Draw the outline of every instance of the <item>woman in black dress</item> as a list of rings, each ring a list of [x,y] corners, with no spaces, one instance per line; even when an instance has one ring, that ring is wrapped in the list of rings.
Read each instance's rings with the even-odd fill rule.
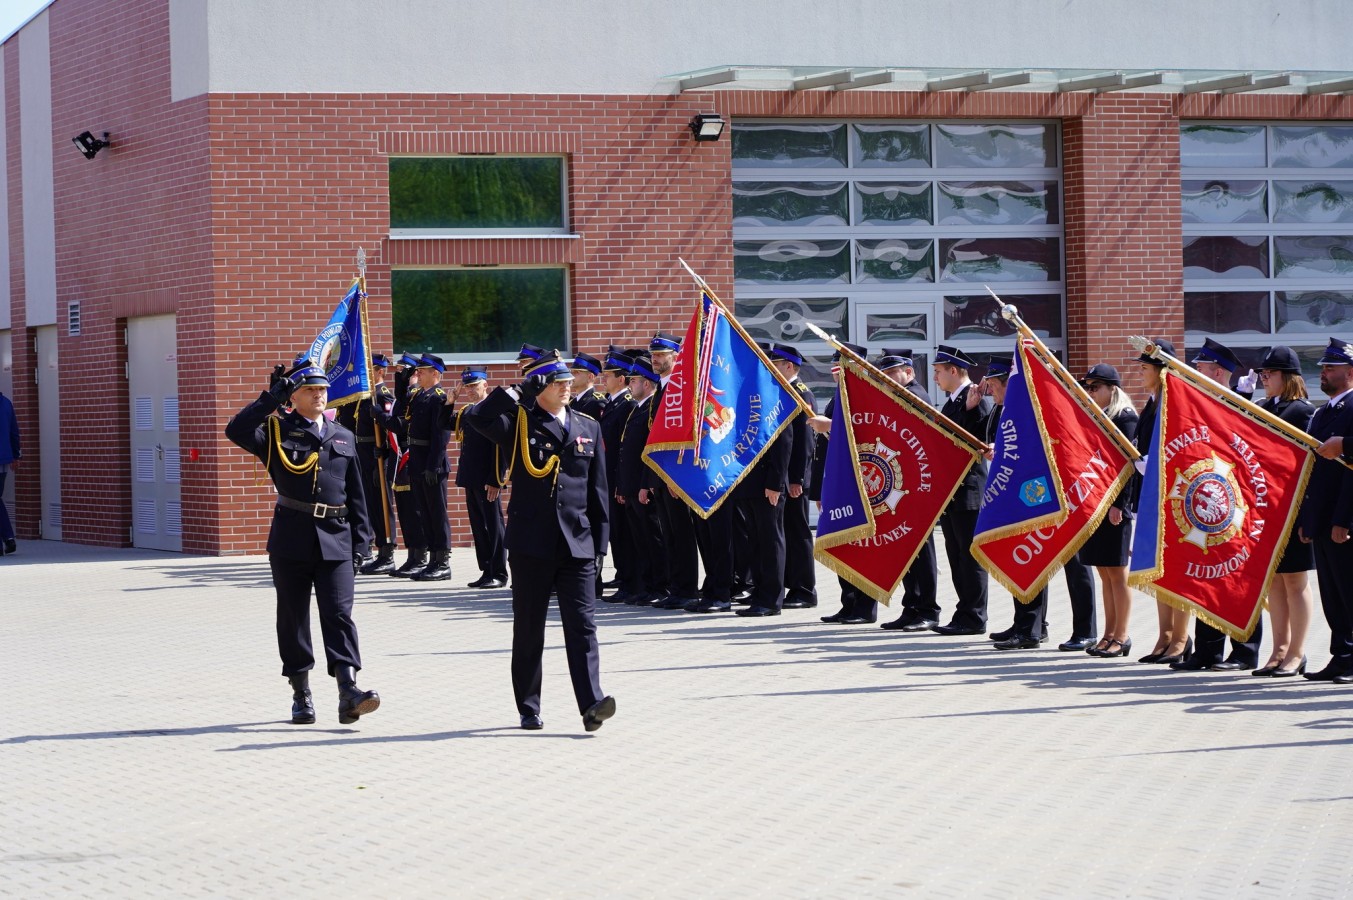
[[[1132,647],[1128,631],[1131,609],[1131,595],[1127,579],[1130,546],[1133,490],[1130,484],[1120,489],[1103,521],[1077,554],[1084,565],[1094,567],[1100,579],[1105,617],[1105,630],[1100,641],[1086,651],[1091,655],[1101,657],[1125,657]],[[1122,389],[1119,374],[1113,366],[1101,363],[1092,367],[1081,382],[1095,403],[1101,407],[1128,441],[1132,442],[1136,436],[1139,417],[1128,396]]]
[[[1300,542],[1294,526],[1269,589],[1268,604],[1272,625],[1272,651],[1267,663],[1250,674],[1259,676],[1292,677],[1304,672],[1306,664],[1304,644],[1313,608],[1313,598],[1307,574],[1314,567],[1312,545]],[[1314,413],[1314,406],[1309,402],[1297,355],[1288,347],[1276,346],[1270,349],[1258,370],[1266,395],[1261,407],[1305,432]]]

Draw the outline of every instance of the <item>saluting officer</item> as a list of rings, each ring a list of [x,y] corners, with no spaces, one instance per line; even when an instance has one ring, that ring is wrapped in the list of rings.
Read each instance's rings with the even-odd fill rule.
[[[970,552],[988,469],[986,460],[979,457],[970,469],[940,518],[951,577],[957,596],[956,612],[949,623],[935,626],[932,630],[945,635],[977,635],[986,631],[988,575]],[[932,369],[936,385],[950,395],[940,411],[969,433],[979,438],[986,433],[994,405],[969,378],[968,370],[977,364],[967,355],[955,347],[940,345]]]
[[[446,366],[440,357],[424,353],[414,371],[419,384],[418,392],[408,391],[400,398],[397,384],[394,418],[404,420],[403,430],[409,450],[409,469],[410,483],[419,505],[420,517],[430,556],[427,567],[410,575],[416,581],[439,581],[451,578],[449,562],[450,530],[447,508],[447,484],[450,470],[446,452],[452,431],[451,420],[454,398],[439,386]]]
[[[599,424],[587,415],[567,409],[573,377],[557,351],[541,354],[520,388],[497,388],[467,416],[470,424],[509,454],[512,486],[506,535],[512,573],[513,622],[512,681],[522,729],[534,730],[543,727],[541,716],[542,657],[550,592],[557,592],[570,675],[585,729],[594,732],[617,711],[614,699],[601,693],[595,617],[595,565],[606,549],[609,506],[604,445]],[[518,402],[522,395],[536,397],[530,409]]]
[[[393,506],[393,480],[395,464],[385,429],[374,416],[373,409],[378,407],[387,414],[393,408],[394,394],[382,379],[391,362],[385,354],[372,354],[370,371],[372,382],[371,394],[368,399],[339,407],[334,419],[354,433],[356,441],[365,494],[375,536],[376,556],[360,568],[361,575],[386,574],[395,570],[395,512]]]
[[[636,562],[626,507],[618,501],[616,495],[619,482],[620,444],[625,425],[634,406],[633,396],[628,386],[631,358],[613,345],[601,366],[600,380],[606,398],[597,417],[601,428],[606,452],[607,480],[610,491],[610,545],[618,591],[604,599],[608,602],[624,602],[631,596],[630,589],[634,580],[632,569]]]
[[[475,367],[466,367],[461,374],[462,391],[465,395],[464,405],[452,415],[454,435],[461,448],[454,483],[464,491],[467,512],[481,575],[466,586],[476,588],[501,588],[507,584],[507,563],[500,493],[506,479],[507,461],[500,449],[472,427],[467,427],[467,414],[487,396],[487,373]]]
[[[406,552],[406,562],[388,573],[392,577],[410,577],[427,566],[426,540],[423,531],[418,501],[409,481],[408,450],[405,444],[406,437],[405,420],[393,416],[393,405],[388,409],[373,403],[370,409],[373,417],[384,430],[389,449],[389,466],[393,475],[393,494],[399,525]],[[411,393],[418,388],[409,384],[413,371],[420,359],[404,351],[395,364],[395,389]]]
[[[375,691],[362,691],[355,685],[355,672],[361,669],[357,630],[351,616],[355,571],[367,552],[371,536],[354,435],[346,427],[324,419],[329,387],[323,368],[308,364],[274,381],[271,387],[229,421],[224,431],[230,440],[264,462],[278,494],[267,546],[276,596],[276,631],[283,670],[293,689],[292,723],[311,724],[316,718],[307,676],[315,663],[311,640],[309,606],[313,589],[319,614],[328,671],[339,683],[339,723],[350,724],[379,708],[380,700]],[[290,401],[293,411],[273,416]]]

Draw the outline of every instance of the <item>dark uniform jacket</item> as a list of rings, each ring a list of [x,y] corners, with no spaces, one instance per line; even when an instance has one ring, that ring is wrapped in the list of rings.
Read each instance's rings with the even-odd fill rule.
[[[656,396],[650,396],[647,401],[640,403],[632,400],[622,428],[616,467],[616,492],[628,501],[636,501],[639,490],[648,487],[648,468],[643,461],[642,455],[650,430],[650,415]]]
[[[267,544],[269,555],[310,561],[317,556],[327,561],[351,561],[354,555],[366,556],[372,536],[357,459],[355,435],[337,422],[325,422],[322,441],[314,424],[292,411],[279,417],[276,426],[269,426],[270,414],[279,407],[271,394],[265,393],[230,420],[224,432],[233,443],[264,461],[279,495],[301,502],[347,508],[346,516],[320,518],[304,511],[276,506]],[[312,453],[318,452],[318,462],[312,471],[297,474],[290,471],[283,462],[283,456],[293,466],[303,465]]]
[[[450,473],[446,450],[452,433],[452,407],[446,404],[447,393],[439,386],[428,390],[411,390],[404,400],[396,400],[392,415],[393,419],[400,422],[398,433],[405,439],[404,444],[409,453],[408,467],[414,476],[424,472]]]
[[[942,406],[941,412],[973,436],[980,438],[986,434],[988,421],[994,409],[992,399],[984,396],[976,407],[970,410],[966,406],[967,391],[981,390],[976,384],[968,383]],[[969,470],[950,503],[951,507],[969,510],[979,510],[988,472],[988,462],[980,455]]]
[[[1299,515],[1299,524],[1307,538],[1328,537],[1328,530],[1334,526],[1353,527],[1353,473],[1338,460],[1329,460],[1316,457]],[[1315,412],[1308,429],[1311,436],[1321,441],[1334,436],[1344,436],[1346,440],[1353,434],[1353,394],[1348,394],[1336,403],[1327,403]]]
[[[593,388],[573,397],[570,403],[570,408],[583,413],[595,419],[600,419],[602,411],[608,398],[605,392]]]
[[[502,486],[505,482],[508,460],[508,456],[476,429],[469,426],[468,413],[475,409],[477,404],[463,407],[452,415],[454,434],[460,445],[460,452],[455,475],[455,483],[458,487],[482,489],[486,486]]]
[[[513,486],[507,512],[506,546],[509,551],[538,556],[554,556],[562,539],[573,558],[592,558],[604,555],[608,542],[609,501],[605,467],[605,452],[600,426],[593,418],[569,409],[567,435],[557,419],[535,406],[526,411],[504,388],[496,388],[485,400],[475,406],[466,419],[511,460],[509,476]],[[520,451],[517,422],[520,410],[526,416],[526,452],[532,465],[540,470],[556,457],[560,462],[554,472],[539,478],[529,472]]]
[[[373,405],[387,412],[392,409],[395,399],[392,390],[382,382],[374,388],[370,402],[362,401],[345,404],[337,409],[335,420],[351,430],[361,443],[374,443],[375,427],[378,422],[372,411]]]
[[[606,453],[608,483],[614,491],[618,486],[618,472],[620,460],[620,447],[621,437],[630,413],[634,409],[635,403],[629,389],[624,389],[613,397],[608,397],[601,410],[598,420],[602,430]]]
[[[789,427],[793,433],[793,443],[789,461],[787,479],[790,484],[797,484],[809,488],[814,466],[814,434],[808,424],[808,415],[800,413]],[[814,394],[802,380],[795,378],[791,383],[815,414],[817,409]]]
[[[784,493],[787,487],[789,466],[794,444],[794,423],[790,422],[764,451],[761,457],[751,469],[743,477],[734,488],[733,495],[734,499],[751,499],[764,497],[764,491],[769,490]]]

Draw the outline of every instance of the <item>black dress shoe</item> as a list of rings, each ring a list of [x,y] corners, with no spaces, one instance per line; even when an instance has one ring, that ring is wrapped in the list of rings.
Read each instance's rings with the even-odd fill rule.
[[[1201,671],[1210,669],[1215,665],[1206,660],[1196,656],[1188,656],[1170,663],[1169,664],[1171,669],[1178,671]]]
[[[616,578],[611,579],[602,583],[603,588],[614,588],[620,586],[620,581]]]
[[[355,683],[355,672],[352,666],[340,665],[335,668],[335,676],[338,683],[340,701],[338,711],[340,724],[351,724],[357,722],[361,716],[370,714],[378,709],[381,701],[376,691],[362,691]]]
[[[990,640],[999,642],[1008,640],[1017,634],[1013,626],[1001,631],[991,632],[988,636]]]
[[[898,619],[887,622],[881,623],[880,628],[887,630],[901,630],[917,621],[916,615],[910,612],[904,612]]]
[[[847,617],[847,612],[843,609],[836,613],[828,616],[824,616],[820,617],[820,620],[825,623],[831,623],[835,624],[840,622]]]
[[[745,604],[750,603],[752,596],[752,591],[748,589],[741,589],[733,593],[730,598],[731,602],[741,604]]]
[[[1263,677],[1268,677],[1273,675],[1281,666],[1281,660],[1279,663],[1267,665],[1263,667],[1254,669],[1251,673],[1252,676]]]
[[[980,635],[984,633],[985,628],[981,626],[974,627],[951,624],[938,625],[934,626],[931,630],[936,633],[948,636],[961,635]]]
[[[655,599],[651,604],[655,609],[672,610],[684,609],[689,603],[698,602],[698,598],[680,597],[673,595],[666,595]]]
[[[1004,640],[996,641],[993,645],[994,649],[1001,650],[1036,649],[1040,646],[1040,641],[1032,637],[1016,635]]]
[[[730,611],[732,607],[730,601],[724,600],[703,600],[685,607],[685,611],[690,612],[703,614],[725,612]]]
[[[316,720],[316,715],[308,682],[308,671],[290,677],[289,681],[293,689],[293,703],[291,709],[291,724],[313,724]]]
[[[787,599],[782,605],[782,609],[794,609],[815,608],[817,604],[816,600],[798,599]]]
[[[1353,672],[1348,672],[1336,676],[1332,679],[1332,683],[1343,685],[1349,684],[1353,684]]]
[[[482,589],[496,589],[505,587],[507,584],[506,579],[494,577],[482,582],[475,587]]]
[[[616,712],[616,702],[613,697],[607,696],[593,705],[583,714],[583,722],[586,732],[596,732],[606,720],[612,717]]]
[[[539,730],[543,728],[543,719],[538,714],[522,715],[520,721],[520,727],[525,730]]]
[[[1251,664],[1236,660],[1230,659],[1215,664],[1210,667],[1212,671],[1236,671],[1249,670],[1255,667]]]
[[[1349,673],[1342,667],[1337,665],[1332,661],[1322,669],[1316,672],[1306,672],[1303,677],[1308,680],[1315,681],[1323,681],[1334,682],[1338,678],[1344,676]]]
[[[602,597],[603,602],[612,603],[631,604],[635,596],[625,591],[621,590],[609,595]]]
[[[778,616],[782,612],[778,609],[753,605],[744,609],[735,610],[735,615],[745,617],[755,617]]]
[[[870,618],[859,616],[848,616],[840,619],[839,624],[853,625],[866,624],[874,624],[877,618]]]
[[[485,574],[481,574],[479,578],[466,584],[467,587],[472,588],[481,588],[489,578],[489,576]]]
[[[1058,650],[1064,652],[1082,652],[1093,646],[1097,641],[1094,637],[1082,638],[1073,637],[1067,641],[1058,645]]]

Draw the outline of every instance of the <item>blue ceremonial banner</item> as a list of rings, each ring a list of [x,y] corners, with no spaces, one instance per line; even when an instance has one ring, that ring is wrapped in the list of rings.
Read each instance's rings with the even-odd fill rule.
[[[305,356],[308,361],[324,369],[330,383],[328,406],[335,407],[370,397],[370,363],[371,355],[366,336],[365,307],[365,295],[360,278],[355,280],[336,308],[329,322],[315,338]]]
[[[863,483],[858,452],[848,420],[848,398],[843,396],[840,384],[832,402],[830,435],[837,436],[838,440],[829,440],[823,469],[821,494],[822,504],[817,531],[818,538],[838,537],[847,540],[873,534],[876,524],[869,492]]]
[[[692,319],[657,409],[643,456],[646,463],[702,518],[712,514],[800,410],[800,398],[724,308],[707,292],[702,292],[700,305]]]
[[[1140,494],[1141,501],[1136,511],[1129,569],[1129,577],[1146,575],[1157,570],[1164,531],[1161,520],[1163,510],[1161,504],[1156,501],[1161,495],[1160,482],[1161,466],[1157,464],[1160,457],[1160,439],[1161,417],[1158,413],[1154,420],[1148,453],[1145,461]]]

